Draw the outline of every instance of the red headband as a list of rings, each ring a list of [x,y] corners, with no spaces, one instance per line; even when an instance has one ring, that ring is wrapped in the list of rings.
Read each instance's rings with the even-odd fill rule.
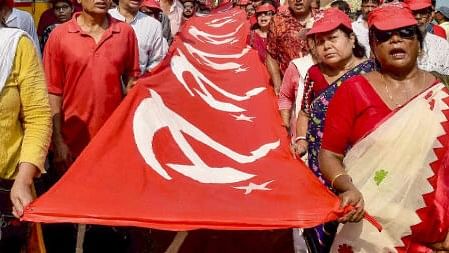
[[[261,5],[256,8],[256,13],[263,12],[265,12],[270,11],[275,12],[276,10],[274,6],[268,3],[266,4]]]

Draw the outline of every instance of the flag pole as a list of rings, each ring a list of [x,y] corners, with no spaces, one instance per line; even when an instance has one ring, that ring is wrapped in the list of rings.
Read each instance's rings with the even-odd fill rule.
[[[83,247],[85,235],[86,229],[86,225],[84,224],[78,224],[77,235],[76,249],[75,253],[83,253]]]

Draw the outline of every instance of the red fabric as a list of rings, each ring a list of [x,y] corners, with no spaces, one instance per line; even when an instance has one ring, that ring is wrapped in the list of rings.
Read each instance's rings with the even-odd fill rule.
[[[267,3],[262,5],[261,5],[256,8],[256,13],[261,12],[265,12],[270,11],[275,12],[276,10],[274,6],[271,4]]]
[[[305,24],[300,23],[297,19],[293,17],[289,8],[279,9],[277,14],[273,18],[270,23],[267,41],[267,50],[271,57],[278,62],[282,74],[283,75],[291,60],[304,56],[308,54],[306,41],[305,40],[305,36],[300,36],[305,34]]]
[[[433,34],[438,36],[444,39],[448,38],[446,36],[446,31],[440,26],[435,24],[431,24],[433,28]]]
[[[322,144],[322,148],[340,154],[344,154],[347,148],[351,146],[368,133],[391,112],[391,111],[379,96],[368,81],[362,76],[357,76],[348,80],[341,85],[330,103],[327,113]]]
[[[329,32],[337,28],[342,25],[352,31],[352,21],[349,16],[342,11],[337,8],[329,8],[316,15],[315,20],[312,27],[308,33],[307,31],[307,35],[313,35],[313,34]]]
[[[14,6],[14,1],[12,0],[0,0],[0,7],[4,7],[2,6],[5,5],[9,7],[9,8],[13,8]]]
[[[304,93],[301,105],[302,110],[307,114],[309,114],[309,109],[311,104],[315,98],[329,86],[329,84],[322,73],[319,67],[319,65],[313,65],[308,71],[308,72],[305,83],[304,89]]]
[[[5,0],[8,7],[13,8],[14,4],[14,0]]]
[[[52,8],[49,8],[42,13],[40,17],[37,29],[37,32],[38,36],[42,36],[44,30],[49,26],[57,23],[57,19]]]
[[[253,29],[248,37],[248,44],[253,48],[257,50],[260,58],[263,63],[265,62],[267,53],[266,46],[267,48],[267,39],[265,38],[263,38],[254,30]]]
[[[380,30],[393,30],[404,27],[415,25],[417,25],[417,22],[407,5],[400,2],[393,2],[391,3],[383,4],[369,13],[368,18],[368,26],[371,27],[373,26]]]
[[[63,96],[62,108],[64,115],[62,130],[65,141],[75,156],[79,154],[91,139],[98,131],[122,100],[122,85],[120,79],[122,75],[133,77],[137,77],[139,73],[137,41],[134,32],[130,26],[110,18],[110,26],[107,30],[98,44],[89,36],[82,32],[76,20],[80,13],[76,13],[71,20],[58,26],[51,34],[47,42],[43,60],[49,93]]]
[[[68,222],[151,227],[172,230],[182,230],[203,228],[224,229],[265,229],[295,227],[310,227],[337,218],[343,211],[338,209],[339,201],[313,174],[301,161],[292,159],[289,149],[289,140],[275,106],[275,96],[269,85],[269,76],[264,65],[258,60],[256,51],[245,51],[249,25],[243,12],[231,10],[204,17],[194,17],[188,22],[174,42],[166,58],[153,72],[140,80],[89,145],[64,176],[54,187],[26,208],[25,220],[45,222]],[[220,174],[229,169],[252,174],[250,178],[223,177],[210,174]],[[249,191],[250,184],[265,185],[267,189]],[[249,121],[235,119],[241,114],[252,117]],[[207,60],[198,56],[205,52]],[[242,100],[236,96],[251,96]],[[220,51],[213,43],[220,43]],[[192,55],[192,47],[198,49]],[[219,107],[224,102],[227,106]]]
[[[449,231],[449,203],[449,144],[449,120],[442,123],[445,134],[437,138],[443,146],[434,149],[436,159],[430,165],[435,175],[427,179],[435,190],[435,191],[422,195],[426,206],[418,210],[416,214],[420,217],[421,222],[411,227],[413,234],[402,239],[406,247],[399,248],[399,252],[425,252],[431,253],[433,251],[426,247],[429,243],[440,242],[444,241]],[[449,98],[445,98],[444,102],[449,105]],[[449,93],[448,89],[444,87],[444,92]],[[446,118],[449,118],[447,111],[445,111]]]

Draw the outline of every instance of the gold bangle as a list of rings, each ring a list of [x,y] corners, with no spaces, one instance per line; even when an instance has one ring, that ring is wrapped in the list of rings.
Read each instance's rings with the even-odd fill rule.
[[[352,178],[346,173],[340,173],[338,174],[332,179],[331,183],[331,187],[335,189],[334,184],[336,180],[337,179],[342,176],[348,176],[352,182]]]

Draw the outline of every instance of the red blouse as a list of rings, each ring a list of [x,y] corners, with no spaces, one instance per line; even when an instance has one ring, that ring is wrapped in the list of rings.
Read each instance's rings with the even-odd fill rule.
[[[348,147],[353,145],[371,131],[379,123],[389,115],[392,111],[383,101],[368,81],[364,76],[356,76],[349,79],[341,85],[330,103],[327,113],[322,144],[322,148],[340,154],[344,154]]]

